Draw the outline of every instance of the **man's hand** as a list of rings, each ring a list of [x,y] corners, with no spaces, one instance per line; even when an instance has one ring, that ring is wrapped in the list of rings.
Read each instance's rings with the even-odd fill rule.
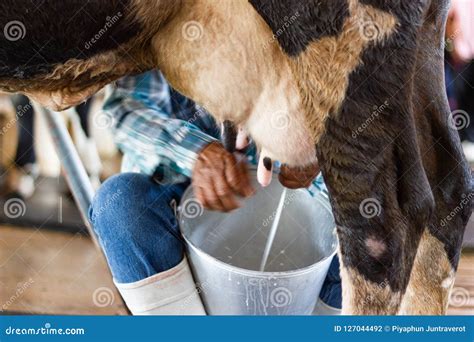
[[[251,185],[248,170],[245,161],[238,161],[233,153],[229,153],[219,142],[213,142],[204,148],[199,155],[194,167],[192,181],[195,194],[198,200],[202,203],[204,207],[213,210],[228,212],[239,207],[239,204],[236,198],[237,195],[247,197],[253,194],[254,190]]]

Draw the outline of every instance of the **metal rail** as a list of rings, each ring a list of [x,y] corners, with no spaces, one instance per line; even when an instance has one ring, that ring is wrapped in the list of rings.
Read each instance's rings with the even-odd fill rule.
[[[94,243],[100,248],[98,241],[88,217],[88,211],[93,199],[94,193],[93,187],[82,162],[75,147],[60,113],[41,108],[49,127],[49,130],[52,136],[54,146],[59,158],[64,171],[65,178],[73,196],[88,231]]]

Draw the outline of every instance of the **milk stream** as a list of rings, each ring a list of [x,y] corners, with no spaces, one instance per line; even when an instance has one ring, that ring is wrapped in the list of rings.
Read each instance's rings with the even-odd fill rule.
[[[280,200],[278,204],[273,222],[271,228],[266,244],[264,252],[260,266],[260,272],[263,272],[265,268],[271,249],[275,238],[279,223],[283,209],[287,191],[285,187],[281,195]]]

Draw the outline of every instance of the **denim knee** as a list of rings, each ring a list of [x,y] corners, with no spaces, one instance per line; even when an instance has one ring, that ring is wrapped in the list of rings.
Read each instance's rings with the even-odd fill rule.
[[[131,173],[123,173],[111,177],[104,182],[95,195],[89,210],[89,218],[93,226],[96,233],[99,237],[114,228],[114,223],[117,221],[122,222],[127,221],[141,210],[140,202],[143,201],[146,193],[149,189],[150,183],[149,177],[141,174]],[[130,230],[134,228],[134,225],[129,225]]]
[[[152,181],[150,177],[140,174],[126,173],[111,177],[99,189],[94,199],[89,212],[90,219],[106,256],[115,279],[119,282],[134,282],[172,268],[182,260],[183,250],[183,244],[176,219],[170,203],[173,199],[178,201],[183,189],[181,185],[159,185]]]

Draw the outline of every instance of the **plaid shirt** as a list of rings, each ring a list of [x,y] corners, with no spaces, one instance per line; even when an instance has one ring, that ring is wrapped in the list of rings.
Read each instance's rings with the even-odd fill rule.
[[[113,125],[115,143],[124,154],[122,172],[138,172],[151,175],[159,175],[161,183],[175,183],[187,181],[192,175],[193,166],[202,148],[211,142],[220,139],[220,129],[210,115],[201,107],[172,89],[159,71],[151,71],[140,75],[124,77],[108,89],[109,94],[104,105],[104,112],[110,116],[110,121]],[[256,164],[255,148],[252,144],[247,150],[247,156],[250,163]],[[324,190],[323,178],[319,177],[312,183],[318,190]],[[317,190],[309,187],[310,192]]]

